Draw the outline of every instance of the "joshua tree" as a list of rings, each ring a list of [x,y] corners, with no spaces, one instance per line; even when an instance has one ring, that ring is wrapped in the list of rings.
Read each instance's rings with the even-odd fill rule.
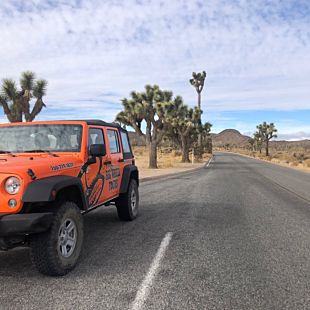
[[[10,122],[22,122],[24,117],[27,122],[33,121],[36,116],[40,113],[42,109],[45,105],[42,98],[46,95],[47,81],[45,80],[36,80],[34,72],[26,71],[21,74],[20,85],[22,90],[18,90],[15,82],[11,79],[3,79],[1,89],[0,100],[0,104],[3,108],[5,114]],[[34,106],[30,112],[30,100],[35,99]]]
[[[198,95],[198,108],[201,112],[201,93],[203,89],[206,76],[206,72],[204,71],[201,73],[192,72],[192,77],[189,81],[192,86],[194,86]],[[198,139],[198,145],[201,146],[202,144],[202,139],[201,134],[199,134]],[[200,117],[200,124],[201,122],[201,115]]]
[[[197,107],[193,109],[184,104],[182,99],[179,95],[172,101],[166,105],[164,116],[164,121],[166,125],[167,132],[167,136],[175,142],[179,146],[182,151],[182,162],[189,162],[189,150],[196,140],[199,132],[199,122],[200,112]]]
[[[130,100],[126,98],[122,100],[123,110],[116,117],[116,121],[127,126],[131,126],[139,135],[144,137],[147,145],[149,148],[149,168],[157,168],[157,148],[163,137],[166,131],[166,126],[164,119],[166,106],[171,105],[172,96],[173,96],[171,91],[167,91],[161,90],[158,85],[151,86],[146,84],[144,92],[138,92],[132,91]],[[141,125],[144,120],[146,125],[145,134],[142,130]]]
[[[269,156],[269,142],[272,138],[276,138],[277,136],[275,133],[277,132],[277,128],[276,130],[274,123],[266,124],[268,123],[264,122],[261,124],[257,125],[257,129],[258,129],[257,133],[254,135],[260,136],[262,142],[265,142],[266,150],[266,156]]]
[[[254,133],[253,137],[255,150],[260,152],[261,154],[262,150],[263,138],[260,133],[261,132],[256,131],[258,132]]]
[[[255,139],[254,138],[250,138],[248,141],[248,145],[249,143],[248,148],[252,151],[256,150],[255,149]]]

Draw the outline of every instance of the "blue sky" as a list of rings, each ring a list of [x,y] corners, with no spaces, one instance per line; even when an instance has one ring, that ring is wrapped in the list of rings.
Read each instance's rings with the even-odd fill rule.
[[[78,1],[1,0],[0,5],[0,78],[11,77],[18,80],[21,71],[32,70],[49,81],[48,94],[45,99],[47,107],[38,119],[59,119],[100,118],[113,121],[115,115],[121,108],[120,99],[127,96],[131,90],[142,90],[146,83],[157,84],[182,96],[188,105],[193,106],[196,102],[196,92],[188,82],[192,71],[206,70],[208,75],[203,96],[204,119],[213,123],[213,132],[218,132],[226,128],[234,128],[248,134],[253,132],[257,123],[264,121],[274,121],[279,130],[279,138],[288,139],[310,138],[310,2],[306,0],[239,1],[223,0],[198,1],[106,0]],[[6,120],[0,108],[0,121]]]

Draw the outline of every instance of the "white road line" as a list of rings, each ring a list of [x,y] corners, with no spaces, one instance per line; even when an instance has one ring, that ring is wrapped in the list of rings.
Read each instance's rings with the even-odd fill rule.
[[[132,310],[141,310],[149,294],[152,284],[153,281],[156,275],[162,259],[163,258],[171,240],[173,234],[172,232],[168,232],[163,239],[157,252],[148,271],[148,272],[140,286],[135,298],[130,308]]]
[[[211,157],[211,158],[207,164],[206,168],[207,166],[208,168],[213,159],[213,157]]]

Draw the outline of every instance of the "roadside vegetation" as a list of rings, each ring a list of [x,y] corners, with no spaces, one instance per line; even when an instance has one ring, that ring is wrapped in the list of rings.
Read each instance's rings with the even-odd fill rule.
[[[201,108],[201,94],[204,84],[206,74],[203,70],[203,73],[192,73],[193,77],[190,81],[191,85],[195,86],[198,96],[198,107],[190,108],[184,103],[181,96],[174,96],[172,91],[168,90],[163,90],[157,85],[146,85],[144,90],[140,92],[134,91],[130,93],[130,97],[122,99],[123,111],[118,113],[115,120],[125,127],[128,126],[132,127],[139,136],[143,139],[148,150],[149,161],[148,168],[158,168],[158,149],[164,139],[168,140],[170,146],[181,151],[181,162],[190,162],[189,153],[193,150],[196,160],[202,160],[205,152],[212,153],[212,142],[209,134],[212,125],[208,122],[203,124],[201,120],[201,116],[203,112]]]

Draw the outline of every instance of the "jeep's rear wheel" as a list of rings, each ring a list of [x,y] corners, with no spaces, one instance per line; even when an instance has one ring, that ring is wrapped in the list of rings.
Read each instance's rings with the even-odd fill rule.
[[[137,216],[138,215],[139,201],[139,197],[138,186],[136,180],[132,179],[131,179],[126,193],[120,195],[116,201],[117,212],[120,219],[126,221],[130,221],[134,220]]]
[[[83,238],[83,218],[77,205],[72,202],[64,202],[59,207],[54,217],[50,230],[44,233],[33,235],[30,241],[32,261],[36,267],[41,273],[52,276],[61,276],[66,274],[74,268],[78,262],[82,248]]]

